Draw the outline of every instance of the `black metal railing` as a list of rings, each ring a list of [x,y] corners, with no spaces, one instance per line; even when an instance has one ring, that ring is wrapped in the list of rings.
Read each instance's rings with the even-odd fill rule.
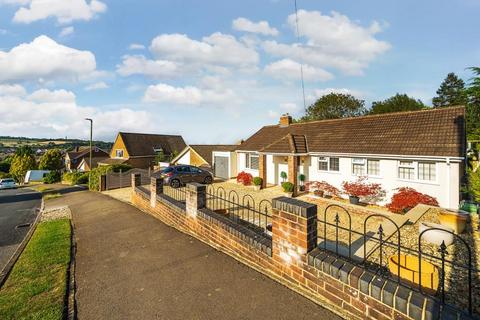
[[[442,305],[449,304],[466,311],[470,314],[479,314],[480,310],[477,301],[473,301],[473,297],[480,297],[480,272],[477,268],[475,261],[478,252],[473,253],[470,245],[459,235],[446,229],[434,228],[428,228],[419,233],[417,240],[414,234],[402,237],[401,228],[389,216],[381,214],[372,214],[368,216],[355,226],[352,225],[352,217],[346,208],[337,205],[328,205],[320,216],[323,219],[318,219],[319,247],[334,254],[348,258],[355,264],[360,265],[378,275],[395,281],[400,284],[427,295],[434,296]],[[448,255],[447,248],[444,242],[438,245],[424,243],[424,235],[435,230],[450,234],[454,239],[452,246],[453,254]],[[431,283],[427,283],[428,276],[422,277],[422,268],[425,269],[425,261],[433,273]],[[407,238],[415,238],[414,244],[407,244]],[[388,235],[385,231],[387,226],[389,230]],[[359,227],[362,223],[363,228]]]
[[[232,190],[227,193],[225,189],[221,187],[214,188],[211,184],[207,187],[206,198],[206,207],[211,210],[223,215],[234,221],[255,231],[270,236],[271,234],[271,219],[272,205],[271,201],[264,199],[260,201],[257,206],[255,199],[251,195],[247,194],[240,196],[236,191]]]
[[[179,202],[181,202],[185,203],[186,201],[186,188],[187,187],[183,186],[176,188],[171,187],[167,185],[164,185],[163,190],[163,194]]]

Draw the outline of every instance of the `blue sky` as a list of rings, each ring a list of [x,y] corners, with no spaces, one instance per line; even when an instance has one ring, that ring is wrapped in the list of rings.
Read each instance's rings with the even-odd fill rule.
[[[263,125],[276,123],[280,114],[288,111],[296,117],[302,113],[303,103],[298,66],[304,65],[307,103],[331,91],[348,92],[366,101],[368,107],[372,101],[386,98],[398,92],[405,93],[429,103],[440,83],[448,72],[455,72],[466,81],[470,76],[467,67],[480,65],[480,44],[478,40],[480,4],[479,0],[441,1],[328,1],[298,0],[300,40],[295,35],[294,0],[199,1],[19,0],[0,0],[0,135],[84,138],[88,137],[88,124],[82,118],[93,117],[95,122],[94,138],[112,140],[118,130],[127,131],[182,134],[189,143],[231,143],[247,137]]]

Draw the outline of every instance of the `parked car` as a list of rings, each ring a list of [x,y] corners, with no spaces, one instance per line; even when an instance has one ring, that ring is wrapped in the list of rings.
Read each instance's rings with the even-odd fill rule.
[[[208,184],[212,183],[213,179],[213,175],[209,172],[203,169],[194,166],[188,165],[174,165],[166,168],[159,172],[164,179],[164,184],[170,185],[171,187],[176,188],[191,182],[195,182],[199,183]]]
[[[6,178],[4,179],[0,179],[0,189],[15,189],[17,186],[14,180],[15,179],[10,178]]]

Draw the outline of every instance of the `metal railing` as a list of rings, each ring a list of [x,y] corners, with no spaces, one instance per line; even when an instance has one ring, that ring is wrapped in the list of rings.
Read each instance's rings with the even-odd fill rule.
[[[476,257],[467,241],[459,235],[446,229],[434,228],[428,228],[419,233],[416,243],[408,246],[404,243],[407,237],[402,237],[401,228],[388,215],[378,214],[368,215],[363,221],[363,229],[352,227],[352,217],[346,208],[337,205],[328,205],[321,216],[321,220],[317,218],[319,247],[334,254],[348,258],[354,263],[384,278],[391,279],[400,284],[427,295],[435,297],[442,305],[449,304],[466,311],[470,314],[479,314],[478,302],[471,298],[480,296],[480,272],[475,265]],[[455,239],[452,245],[453,254],[448,257],[447,247],[443,241],[440,245],[424,244],[424,235],[437,230],[450,235]],[[428,284],[429,278],[422,276],[422,269],[426,269],[424,262],[429,262],[430,272],[438,272],[438,287],[435,278]],[[389,224],[389,234],[385,234],[385,227]]]
[[[206,207],[211,210],[223,215],[234,221],[255,231],[271,237],[271,225],[272,205],[271,201],[264,199],[260,201],[257,206],[255,199],[251,195],[247,194],[240,196],[236,191],[232,190],[227,193],[225,189],[221,187],[214,188],[212,185],[208,185],[206,193]]]
[[[186,201],[186,188],[187,187],[183,186],[176,188],[171,187],[167,185],[163,185],[163,194],[179,202],[181,202],[185,203]]]

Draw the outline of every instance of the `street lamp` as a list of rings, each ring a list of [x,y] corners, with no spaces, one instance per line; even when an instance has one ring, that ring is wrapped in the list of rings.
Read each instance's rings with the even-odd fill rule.
[[[90,144],[89,161],[89,165],[91,171],[92,169],[92,146],[93,128],[93,120],[89,118],[85,118],[85,120],[90,121]]]

